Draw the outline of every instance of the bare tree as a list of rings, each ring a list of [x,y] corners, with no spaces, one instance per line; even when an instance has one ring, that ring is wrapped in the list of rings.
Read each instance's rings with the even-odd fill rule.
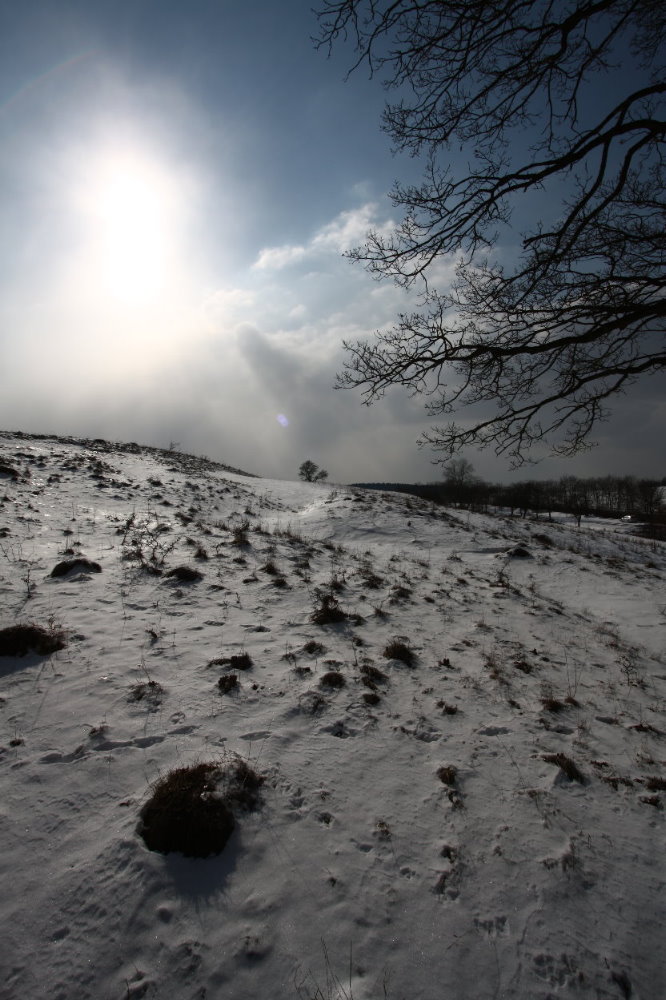
[[[349,254],[376,276],[409,287],[418,281],[422,294],[416,311],[370,342],[345,343],[349,358],[337,384],[362,388],[366,404],[379,398],[394,384],[429,396],[426,408],[432,415],[451,414],[467,403],[474,407],[470,423],[433,427],[421,440],[450,455],[468,445],[489,446],[521,465],[537,442],[547,442],[555,453],[570,455],[589,445],[592,428],[609,414],[608,403],[640,377],[666,367],[664,140],[666,6],[657,0],[319,0],[320,46],[329,47],[351,36],[356,46],[356,67],[364,63],[398,93],[398,102],[386,106],[382,124],[397,149],[425,158],[422,183],[395,186],[391,197],[405,217],[390,236],[370,232],[366,243]],[[521,235],[515,263],[488,258],[489,249],[510,239],[512,212],[539,204],[542,217]],[[444,257],[457,262],[455,282],[440,292],[433,284]]]
[[[320,469],[315,463],[308,459],[303,462],[299,468],[299,478],[307,482],[319,482],[325,480],[328,476],[328,472],[324,469]]]
[[[474,473],[474,467],[470,461],[463,457],[451,458],[444,466],[444,475],[446,483],[454,487],[459,488],[467,487],[477,482],[477,478]]]

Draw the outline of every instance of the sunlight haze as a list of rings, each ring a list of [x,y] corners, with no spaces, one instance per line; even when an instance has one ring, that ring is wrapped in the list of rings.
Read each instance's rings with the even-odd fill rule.
[[[379,284],[342,256],[372,229],[388,233],[397,219],[387,194],[396,178],[406,182],[419,176],[419,163],[392,153],[379,124],[385,94],[363,70],[346,79],[352,51],[317,52],[312,40],[318,28],[308,2],[201,2],[191,5],[70,0],[59,5],[29,0],[4,11],[0,41],[0,373],[0,427],[141,441],[162,446],[175,439],[189,449],[263,474],[290,479],[309,455],[339,480],[434,480],[442,474],[415,442],[430,422],[421,400],[396,390],[368,409],[358,393],[332,389],[344,359],[342,341],[369,336],[415,306],[415,297],[390,284]],[[654,475],[656,441],[664,418],[663,387],[655,378],[642,391],[619,400],[614,422],[600,427],[599,448],[571,462],[548,461],[536,475],[626,473]],[[507,461],[482,452],[470,455],[479,474],[500,480],[509,476]],[[439,263],[436,278],[445,288],[455,261]]]

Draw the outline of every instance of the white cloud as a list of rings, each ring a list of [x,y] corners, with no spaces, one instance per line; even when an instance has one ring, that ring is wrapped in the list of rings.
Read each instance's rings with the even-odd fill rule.
[[[265,248],[261,250],[253,266],[254,270],[279,270],[318,255],[332,253],[339,255],[362,243],[371,229],[385,235],[392,231],[394,224],[391,220],[379,220],[379,206],[373,202],[369,202],[357,208],[341,212],[335,219],[321,227],[305,245],[286,245]]]
[[[393,229],[393,223],[385,222],[381,225],[377,221],[378,206],[371,202],[353,210],[341,212],[333,221],[322,228],[313,238],[310,245],[314,249],[334,250],[339,253],[343,253],[364,242],[370,230],[378,230],[385,233]]]
[[[265,248],[261,250],[253,268],[259,270],[279,270],[299,261],[305,257],[307,252],[305,247],[296,245],[290,245],[286,244],[279,247]]]

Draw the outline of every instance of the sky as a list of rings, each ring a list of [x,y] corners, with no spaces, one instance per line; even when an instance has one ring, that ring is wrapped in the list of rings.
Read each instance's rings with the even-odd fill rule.
[[[342,256],[372,229],[389,229],[398,219],[387,195],[395,180],[418,179],[418,162],[393,153],[379,123],[386,92],[361,69],[348,78],[353,52],[342,47],[328,56],[312,43],[318,29],[310,0],[192,0],[187,5],[154,0],[4,3],[0,16],[0,428],[179,446],[263,476],[292,479],[305,457],[326,468],[333,481],[433,481],[442,476],[431,452],[415,445],[429,421],[422,400],[397,390],[369,408],[355,391],[334,391],[333,384],[345,358],[341,342],[370,336],[410,305],[403,290],[374,280]],[[610,473],[663,477],[664,383],[653,380],[617,402],[615,419],[601,427],[597,449],[572,461],[550,460],[516,473],[490,452],[466,452],[478,474],[492,481]]]

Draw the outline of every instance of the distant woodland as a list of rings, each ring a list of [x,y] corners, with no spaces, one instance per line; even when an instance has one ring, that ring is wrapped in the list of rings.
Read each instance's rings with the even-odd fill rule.
[[[646,532],[652,537],[666,537],[666,478],[659,480],[612,476],[585,478],[566,476],[556,480],[527,480],[512,484],[499,484],[486,482],[475,476],[470,475],[461,479],[449,478],[441,482],[422,484],[388,483],[363,483],[353,484],[366,488],[404,492],[440,504],[461,506],[479,510],[487,510],[493,507],[505,508],[511,515],[547,517],[556,511],[571,514],[579,520],[584,516],[619,518],[628,516],[653,530]]]

